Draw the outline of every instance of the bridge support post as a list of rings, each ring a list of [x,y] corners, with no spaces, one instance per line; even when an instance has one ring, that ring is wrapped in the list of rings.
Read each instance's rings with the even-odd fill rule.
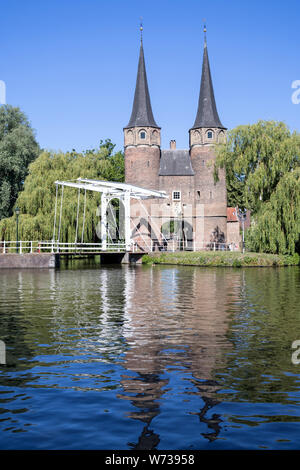
[[[130,216],[130,194],[129,192],[125,192],[123,199],[124,205],[124,210],[125,214],[124,215],[125,221],[124,219],[125,227],[125,249],[126,251],[130,251],[131,245],[131,237]]]
[[[106,193],[101,193],[101,236],[102,250],[106,252],[107,246],[107,212],[108,200],[106,196]]]

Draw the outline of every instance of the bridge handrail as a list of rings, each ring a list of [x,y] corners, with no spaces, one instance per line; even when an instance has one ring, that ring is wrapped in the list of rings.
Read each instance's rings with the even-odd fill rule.
[[[62,242],[52,241],[54,240],[44,241],[33,240],[7,241],[5,240],[0,243],[0,254],[14,252],[18,252],[21,254],[28,251],[31,253],[38,252],[57,252],[59,253],[69,251],[73,251],[74,253],[87,252],[95,252],[110,251],[114,250],[119,251],[125,251],[125,242],[113,243],[106,243],[105,251],[102,243],[94,242],[96,243],[80,243]]]
[[[101,244],[101,242],[87,243],[60,242],[51,240],[45,241],[30,241],[26,240],[14,241],[5,241],[0,241],[0,255],[4,253],[19,252],[20,254],[25,253],[39,253],[43,252],[62,253],[74,252],[74,254],[87,253],[99,253],[105,251],[126,251],[126,244],[123,242]],[[151,240],[147,243],[144,241],[132,241],[130,251],[135,252],[164,251],[168,252],[183,251],[239,251],[239,243],[211,242],[195,243],[193,240],[181,241],[171,239],[164,243],[160,240]]]

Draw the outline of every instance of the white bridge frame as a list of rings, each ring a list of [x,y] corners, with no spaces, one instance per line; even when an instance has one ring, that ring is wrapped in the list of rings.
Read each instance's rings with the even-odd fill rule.
[[[83,238],[85,218],[86,198],[86,191],[93,191],[101,193],[101,251],[112,250],[112,244],[107,244],[107,212],[108,206],[111,200],[116,198],[123,202],[125,215],[125,243],[124,247],[125,251],[131,251],[132,244],[131,235],[131,213],[130,209],[131,205],[131,199],[143,200],[157,198],[168,198],[165,191],[150,190],[126,183],[79,178],[74,181],[55,181],[56,189],[55,215],[54,219],[53,236],[53,242],[60,244],[60,237],[64,187],[78,188],[77,224],[76,229],[75,245],[77,242],[78,226],[79,204],[80,191],[82,188],[85,192],[83,224],[81,244],[83,244]],[[58,192],[58,186],[62,186],[59,220],[57,240],[56,237],[56,224],[57,214]]]

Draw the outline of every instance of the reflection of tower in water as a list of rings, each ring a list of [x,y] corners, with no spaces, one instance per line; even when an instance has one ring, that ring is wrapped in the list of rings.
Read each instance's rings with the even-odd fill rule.
[[[129,349],[126,353],[125,357],[124,366],[128,370],[135,372],[137,375],[123,376],[121,381],[124,392],[118,397],[130,401],[136,410],[128,414],[130,418],[139,420],[143,422],[144,426],[137,443],[128,444],[135,449],[153,449],[159,444],[159,436],[149,429],[152,419],[160,413],[160,409],[158,401],[164,393],[162,388],[166,385],[167,381],[160,378],[162,372],[155,358],[157,351],[157,347],[155,344],[155,327],[153,330],[153,336],[148,337],[149,330],[147,326],[144,332],[144,323],[148,321],[143,302],[136,303],[136,299],[137,289],[142,289],[140,292],[142,298],[147,297],[154,287],[153,278],[153,273],[148,273],[145,278],[145,271],[128,268],[125,283],[125,315],[124,335]],[[144,281],[140,284],[141,276],[144,277]],[[154,348],[151,347],[151,341],[154,341]]]
[[[214,441],[221,429],[221,420],[218,414],[210,415],[210,410],[219,403],[216,396],[220,386],[215,379],[215,370],[224,367],[224,353],[231,347],[226,338],[229,305],[232,300],[232,287],[237,278],[230,272],[193,268],[154,267],[144,269],[143,267],[135,270],[126,293],[126,320],[124,334],[128,348],[126,353],[124,366],[129,370],[136,372],[136,376],[124,376],[122,382],[124,393],[118,397],[130,401],[137,410],[129,414],[130,418],[142,420],[146,424],[135,448],[153,449],[158,444],[159,438],[149,429],[152,419],[161,412],[160,405],[164,398],[165,388],[169,381],[167,376],[174,368],[193,376],[189,379],[189,387],[196,388],[196,393],[203,401],[203,406],[197,414],[201,422],[214,432],[202,433],[205,438]]]

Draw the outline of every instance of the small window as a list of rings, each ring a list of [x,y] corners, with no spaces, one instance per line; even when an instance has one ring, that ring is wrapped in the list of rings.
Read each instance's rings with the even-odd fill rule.
[[[174,201],[180,201],[181,199],[181,192],[179,191],[173,191],[173,195],[172,197]]]
[[[197,196],[199,200],[201,195],[201,194],[200,190],[197,190]]]
[[[148,160],[147,162],[147,166],[149,167],[150,166],[150,162]]]
[[[212,131],[208,131],[207,133],[207,137],[208,139],[212,139],[213,137],[213,132]]]
[[[205,166],[205,160],[202,160],[202,166]]]
[[[146,132],[145,131],[141,131],[140,134],[140,139],[145,139],[146,137]]]

